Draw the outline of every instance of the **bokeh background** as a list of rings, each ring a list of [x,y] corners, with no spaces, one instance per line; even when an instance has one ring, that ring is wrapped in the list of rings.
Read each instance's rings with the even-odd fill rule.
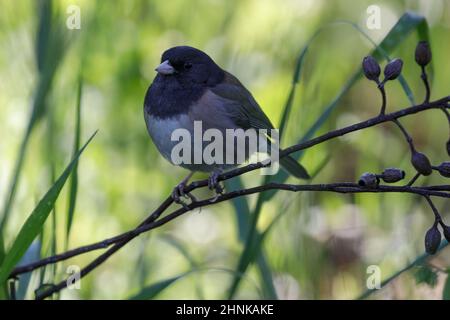
[[[187,172],[173,167],[160,156],[148,136],[143,118],[144,95],[155,74],[154,70],[164,50],[175,45],[190,45],[206,51],[224,68],[236,75],[249,89],[275,124],[279,123],[290,88],[297,59],[303,48],[309,45],[282,145],[289,146],[302,137],[359,68],[362,58],[373,50],[373,44],[345,21],[355,23],[378,44],[407,10],[426,16],[433,55],[432,99],[449,94],[450,2],[441,0],[381,1],[268,0],[118,1],[0,1],[0,203],[4,209],[24,138],[26,147],[15,196],[3,234],[6,249],[10,246],[27,217],[72,157],[76,137],[77,97],[80,77],[82,85],[80,131],[81,145],[98,128],[98,134],[81,157],[78,168],[78,184],[71,231],[67,236],[68,214],[74,188],[66,184],[41,234],[24,257],[32,259],[97,241],[133,228],[166,197]],[[258,228],[261,232],[281,213],[265,238],[260,255],[244,274],[233,298],[328,299],[354,299],[366,291],[367,267],[374,264],[380,268],[382,280],[388,278],[423,254],[423,236],[434,220],[432,212],[423,200],[407,194],[341,195],[326,193],[297,194],[279,192],[262,205]],[[80,290],[64,290],[59,299],[120,299],[132,297],[145,288],[170,279],[152,298],[173,299],[224,298],[236,274],[236,266],[245,246],[245,222],[255,205],[257,196],[251,196],[243,203],[227,202],[187,214],[158,229],[137,238],[82,281]],[[413,174],[407,146],[399,130],[390,123],[343,137],[310,149],[303,155],[302,162],[311,172],[319,171],[312,182],[356,181],[362,172],[379,172],[386,167],[401,167],[409,179]],[[368,297],[374,299],[441,299],[450,255],[445,248],[434,258],[403,273],[381,290]],[[346,92],[314,135],[375,116],[380,104],[379,93],[373,83],[361,78]],[[435,165],[449,159],[444,146],[449,134],[447,121],[441,112],[431,111],[402,120],[419,150],[426,153]],[[423,99],[424,91],[413,55],[418,35],[412,32],[404,35],[390,56],[404,59],[404,74],[417,102]],[[69,265],[84,266],[100,252],[93,252],[34,273],[28,288],[21,286],[21,297],[32,298],[34,289],[45,283],[53,283],[67,276],[66,269]],[[394,110],[411,104],[397,81],[387,85],[388,110]],[[366,27],[367,7],[374,4],[381,8],[381,29],[370,30]],[[66,26],[69,5],[78,5],[81,15],[81,29],[69,30]],[[262,181],[259,173],[251,173],[242,178],[244,186],[254,186]],[[446,183],[439,176],[434,175],[418,183]],[[448,216],[448,203],[435,201],[444,216]],[[195,194],[200,197],[211,196],[204,191]],[[309,39],[321,28],[321,32],[308,44]]]

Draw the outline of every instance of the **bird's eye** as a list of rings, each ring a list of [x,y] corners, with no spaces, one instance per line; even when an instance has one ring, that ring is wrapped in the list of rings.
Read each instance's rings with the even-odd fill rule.
[[[188,62],[187,61],[184,65],[184,68],[188,70],[189,69],[192,67],[192,64]]]

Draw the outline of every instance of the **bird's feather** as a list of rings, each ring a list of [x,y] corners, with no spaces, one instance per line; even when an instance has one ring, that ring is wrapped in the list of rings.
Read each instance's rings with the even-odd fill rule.
[[[223,100],[224,109],[227,114],[236,125],[244,129],[254,128],[255,129],[267,129],[270,138],[270,129],[274,128],[271,122],[252,95],[239,81],[236,77],[226,72],[225,75],[224,81],[211,89],[212,92]],[[303,179],[310,179],[306,169],[293,158],[289,156],[280,159],[280,163],[282,167],[295,177]]]
[[[257,129],[272,129],[273,127],[272,123],[263,111],[250,92],[239,82],[239,80],[229,73],[225,73],[224,81],[211,88],[211,91],[220,97],[229,101],[227,111],[237,125],[244,129],[254,128]]]

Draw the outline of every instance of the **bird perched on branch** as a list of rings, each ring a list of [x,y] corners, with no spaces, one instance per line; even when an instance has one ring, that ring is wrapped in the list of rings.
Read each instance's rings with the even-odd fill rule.
[[[240,82],[236,77],[221,68],[205,53],[200,50],[187,46],[178,46],[169,49],[163,53],[160,65],[156,68],[157,74],[147,91],[144,104],[144,116],[148,131],[159,152],[172,163],[176,162],[173,158],[173,150],[178,142],[173,140],[173,132],[178,129],[184,129],[194,136],[194,123],[200,120],[202,133],[209,129],[215,129],[224,134],[227,129],[264,129],[269,130],[274,128],[270,121],[251,94]],[[209,188],[221,194],[222,189],[217,181],[221,172],[237,165],[237,163],[212,163],[203,160],[199,162],[176,163],[192,172],[172,191],[172,197],[176,202],[181,203],[180,197],[185,196],[184,189],[193,172],[198,171],[211,173],[208,180]],[[305,179],[309,178],[307,171],[292,157],[287,156],[280,159],[281,166],[295,177]],[[204,142],[199,150],[193,145],[191,159],[198,153],[203,151],[206,145]],[[230,144],[223,143],[231,149],[239,148],[236,143]],[[230,152],[223,145],[224,153]],[[243,147],[248,151],[248,143]],[[270,145],[270,133],[267,137]]]

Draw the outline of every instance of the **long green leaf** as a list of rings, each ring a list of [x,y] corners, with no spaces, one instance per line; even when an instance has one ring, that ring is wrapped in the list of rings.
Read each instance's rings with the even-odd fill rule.
[[[4,243],[3,230],[0,229],[0,266],[3,261],[5,256],[5,248]]]
[[[279,128],[279,138],[281,139],[287,125],[287,120],[291,112],[294,100],[296,89],[299,82],[303,64],[309,45],[306,45],[298,57],[296,62],[290,91],[286,102],[284,106]],[[232,200],[238,224],[239,237],[240,241],[244,243],[248,233],[251,229],[251,218],[249,206],[246,198],[241,197]],[[268,294],[268,298],[275,299],[277,295],[274,287],[270,269],[267,263],[264,252],[262,252],[258,259],[258,267],[264,283],[265,292]],[[226,181],[227,190],[237,190],[242,188],[242,182],[240,177],[236,177],[230,181]],[[320,33],[316,31],[316,34],[310,39],[308,43],[311,43],[314,38]],[[269,181],[269,177],[267,175],[264,179],[265,183]]]
[[[247,235],[247,234],[250,229],[250,211],[247,198],[243,197],[233,198],[232,201],[238,227],[238,237],[244,245]],[[272,274],[263,249],[262,248],[257,261],[257,265],[261,277],[264,293],[265,291],[265,297],[269,299],[277,299],[277,294],[273,284]],[[238,177],[227,181],[225,183],[227,190],[238,190],[243,189],[242,180]]]
[[[0,268],[0,284],[3,284],[7,280],[10,273],[15,266],[22,257],[35,238],[40,232],[58,197],[60,192],[68,178],[71,172],[78,160],[81,154],[95,135],[97,133],[94,133],[77,153],[61,175],[53,185],[39,202],[26,221],[19,232],[15,240],[7,254]]]
[[[4,245],[3,234],[2,230],[0,228],[0,266],[4,260],[4,258],[6,254]],[[4,300],[6,299],[8,294],[7,291],[7,286],[3,284],[0,283],[0,300]]]
[[[235,214],[238,230],[238,237],[241,241],[245,241],[247,234],[250,221],[250,211],[248,202],[245,197],[239,197],[231,200],[234,208]],[[243,188],[242,180],[237,177],[232,179],[225,181],[226,190],[239,190]]]
[[[38,239],[32,243],[18,264],[27,264],[40,259],[41,243]],[[18,276],[19,279],[16,296],[16,300],[23,300],[26,298],[26,294],[30,283],[32,272],[26,273]]]
[[[146,300],[154,298],[171,285],[175,282],[183,278],[188,275],[193,273],[204,272],[221,272],[230,274],[236,277],[241,277],[255,288],[258,293],[259,297],[263,298],[261,292],[256,283],[250,278],[243,275],[237,275],[235,271],[230,269],[222,268],[199,268],[197,269],[192,269],[188,271],[182,273],[176,276],[159,281],[153,284],[143,288],[140,292],[136,294],[129,298],[129,300]]]
[[[244,251],[242,255],[242,263],[239,267],[243,268],[245,264],[249,264],[255,258],[256,254],[262,250],[262,245],[266,237],[270,231],[274,226],[287,212],[287,208],[283,208],[273,219],[266,228],[265,230],[260,233],[258,230],[255,230],[255,239],[252,245],[245,246]],[[322,169],[326,166],[330,159],[328,156],[319,165],[315,171],[311,176],[311,180],[320,173]],[[261,258],[264,258],[264,256],[260,254],[260,256],[257,261],[263,278],[266,275],[262,274],[269,271],[265,265],[261,265]],[[277,297],[274,287],[273,289],[275,297]],[[273,280],[269,283],[273,284]],[[271,274],[270,279],[271,281]],[[269,295],[270,297],[270,290]]]
[[[11,178],[8,191],[0,220],[0,235],[7,223],[15,197],[19,182],[28,146],[32,132],[38,122],[45,114],[47,97],[51,88],[55,73],[63,58],[68,46],[65,42],[65,28],[61,28],[61,20],[59,15],[55,14],[52,9],[52,0],[35,2],[38,6],[39,20],[37,31],[35,47],[36,53],[36,61],[39,73],[37,85],[33,100],[29,118],[25,133],[22,139]],[[0,259],[2,258],[0,253]]]
[[[67,215],[66,236],[66,243],[65,241],[66,249],[68,246],[70,233],[73,221],[76,203],[77,194],[78,188],[78,163],[76,163],[73,169],[70,179],[69,198],[69,202]],[[81,125],[81,108],[82,86],[82,80],[80,76],[78,83],[77,97],[76,106],[76,119],[74,139],[74,144],[73,153],[76,154],[77,150],[79,150],[80,145]]]
[[[444,287],[443,291],[443,295],[442,296],[443,300],[450,300],[450,274],[448,274],[447,277]]]
[[[192,269],[199,269],[200,265],[192,255],[184,244],[173,236],[168,235],[166,236],[165,236],[161,239],[171,246],[176,250],[189,262],[191,270]],[[199,298],[200,299],[204,299],[204,290],[199,281],[196,281],[195,285],[196,287],[196,291]]]
[[[139,293],[138,293],[129,299],[131,300],[147,300],[152,299],[155,297],[175,282],[190,273],[191,272],[186,272],[177,276],[160,281],[142,289]]]

